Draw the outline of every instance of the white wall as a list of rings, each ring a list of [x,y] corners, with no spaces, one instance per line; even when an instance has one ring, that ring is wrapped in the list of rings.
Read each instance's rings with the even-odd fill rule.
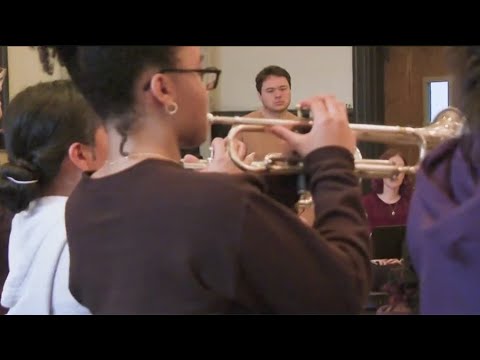
[[[211,104],[211,110],[252,110],[260,106],[254,82],[256,74],[264,67],[271,64],[275,64],[286,68],[292,76],[292,106],[301,99],[320,93],[332,93],[347,103],[352,104],[353,93],[352,58],[352,46],[312,46],[308,47],[294,46],[222,46],[222,47],[205,47],[206,65],[219,67],[222,71],[219,87],[210,94]],[[24,88],[39,82],[68,77],[65,68],[55,64],[54,73],[51,77],[45,73],[41,67],[36,49],[26,46],[8,46],[9,74],[9,93],[11,98]]]
[[[258,108],[260,105],[255,87],[255,75],[264,67],[270,65],[277,65],[285,68],[290,74],[292,78],[292,102],[290,108],[294,108],[298,101],[316,94],[329,93],[336,95],[340,100],[353,105],[353,87],[352,46],[312,46],[308,47],[294,46],[246,46],[227,47],[212,47],[211,52],[211,58],[209,62],[218,67],[222,70],[219,86],[212,94],[211,103],[211,110],[223,111],[240,110],[252,110]]]
[[[292,109],[299,100],[316,94],[331,93],[347,103],[352,104],[353,93],[352,56],[352,47],[337,47],[315,46],[310,47],[290,46],[251,46],[225,47],[207,47],[203,49],[206,58],[205,66],[218,66],[222,71],[219,87],[210,94],[210,111],[249,110],[257,109],[260,105],[255,87],[255,76],[263,67],[273,64],[281,66],[288,70],[292,77]],[[54,74],[50,76],[45,73],[41,66],[36,49],[26,46],[8,46],[9,74],[9,94],[11,99],[20,91],[26,87],[44,81],[50,81],[61,78],[68,78],[65,68],[55,64]],[[201,148],[202,155],[207,157],[210,139]]]
[[[41,82],[55,80],[53,79],[67,78],[66,68],[61,67],[56,62],[54,69],[54,74],[51,76],[43,71],[39,58],[37,50],[28,46],[8,46],[8,68],[9,90],[9,98],[11,99],[19,92],[28,86]]]

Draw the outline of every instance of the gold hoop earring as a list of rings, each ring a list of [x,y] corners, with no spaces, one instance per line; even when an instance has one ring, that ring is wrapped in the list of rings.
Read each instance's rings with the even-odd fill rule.
[[[168,103],[166,110],[170,115],[174,115],[178,110],[178,105],[174,102],[169,104]]]

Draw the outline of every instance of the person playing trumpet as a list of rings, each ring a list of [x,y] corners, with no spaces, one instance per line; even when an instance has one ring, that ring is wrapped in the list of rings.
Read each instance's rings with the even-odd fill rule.
[[[255,84],[259,99],[262,105],[260,109],[249,113],[244,117],[258,118],[260,119],[265,118],[298,120],[298,117],[293,114],[288,110],[291,103],[291,77],[287,70],[281,67],[275,65],[271,65],[264,68],[256,75]],[[254,160],[261,161],[270,153],[284,153],[289,150],[285,142],[272,134],[265,132],[249,132],[242,134],[239,138],[246,146],[248,153],[255,153]]]
[[[262,105],[259,109],[249,113],[243,117],[263,119],[266,118],[292,120],[300,120],[297,116],[291,113],[289,109],[291,102],[291,76],[287,70],[277,65],[270,65],[263,68],[255,77],[255,85],[259,99]],[[314,211],[313,204],[305,206],[299,206],[297,193],[298,189],[297,180],[297,176],[278,176],[266,176],[265,179],[275,198],[279,199],[283,203],[297,212],[302,220],[309,225],[313,225],[314,215]],[[275,153],[290,154],[292,149],[288,145],[288,143],[267,131],[264,132],[244,132],[238,138],[245,144],[247,153],[253,154],[253,161],[262,161],[268,154]]]
[[[355,136],[349,126],[345,105],[332,97],[315,96],[301,103],[314,111],[313,127],[308,134],[297,134],[283,127],[270,129],[290,144],[304,159],[317,209],[315,227],[308,227],[290,211],[265,195],[257,181],[246,174],[241,176],[190,171],[181,166],[180,147],[193,147],[205,142],[207,122],[208,91],[217,87],[220,69],[203,69],[200,47],[180,46],[55,46],[54,50],[74,81],[106,125],[109,141],[108,159],[103,168],[91,175],[84,175],[67,202],[65,218],[71,258],[70,289],[74,297],[94,314],[312,314],[326,313],[335,314],[360,313],[365,305],[371,281],[370,240],[352,153],[356,145]],[[48,71],[52,54],[47,47],[40,47],[44,67]]]
[[[295,120],[300,119],[288,110],[291,103],[291,77],[287,70],[277,65],[271,65],[264,68],[256,75],[255,84],[259,98],[262,104],[261,108],[244,116],[260,119],[267,118]],[[255,161],[263,161],[266,155],[273,153],[280,153],[287,154],[291,152],[286,142],[266,130],[265,132],[248,132],[240,135],[235,146],[241,150],[240,156],[248,155],[244,161],[248,163]],[[298,206],[299,197],[297,193],[297,176],[267,176],[263,177],[271,195],[275,199],[298,213],[302,220],[311,225],[313,224],[314,214],[313,204],[305,206]],[[183,159],[184,163],[196,163],[202,160],[188,153]],[[214,150],[220,146],[225,146],[225,142],[215,138],[210,149]],[[207,167],[204,171],[210,171]]]

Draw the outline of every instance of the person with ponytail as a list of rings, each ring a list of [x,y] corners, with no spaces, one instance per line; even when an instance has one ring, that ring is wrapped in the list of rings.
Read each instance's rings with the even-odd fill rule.
[[[200,46],[55,46],[39,48],[45,70],[50,71],[53,56],[57,55],[76,85],[103,121],[107,130],[109,142],[108,158],[104,166],[90,176],[84,175],[66,203],[66,225],[71,257],[70,288],[74,297],[94,314],[135,314],[358,313],[363,310],[370,285],[370,248],[367,223],[361,200],[361,192],[354,170],[355,137],[348,124],[346,106],[331,96],[316,96],[301,103],[314,113],[314,124],[309,134],[298,134],[282,127],[271,128],[273,132],[288,142],[304,159],[317,209],[315,227],[308,227],[289,209],[266,195],[256,177],[250,175],[189,171],[182,166],[180,148],[195,148],[205,141],[208,133],[208,92],[218,85],[220,69],[203,67]],[[223,141],[218,140],[211,163],[215,164],[226,153]]]
[[[67,243],[64,216],[66,200],[80,179],[82,172],[93,172],[104,162],[106,154],[106,134],[94,112],[69,80],[57,80],[28,87],[16,95],[8,105],[4,121],[5,140],[8,162],[0,167],[0,204],[14,213],[9,244],[9,272],[1,297],[1,305],[9,309],[8,314],[89,314],[88,310],[74,299],[69,290],[69,251]]]
[[[465,115],[466,121],[463,134],[458,138],[447,141],[430,153],[424,160],[416,177],[416,185],[411,202],[407,224],[407,240],[412,263],[419,280],[419,314],[480,314],[480,288],[478,284],[478,275],[480,271],[480,224],[479,220],[480,208],[480,46],[475,46],[450,48],[449,57],[452,70],[455,104]]]

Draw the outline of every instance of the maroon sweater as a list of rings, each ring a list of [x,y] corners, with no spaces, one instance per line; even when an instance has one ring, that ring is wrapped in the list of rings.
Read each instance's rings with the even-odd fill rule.
[[[383,226],[406,225],[408,213],[409,203],[408,199],[404,196],[401,197],[399,201],[393,204],[388,204],[384,202],[378,197],[376,193],[372,192],[363,197],[363,202],[368,219],[370,228],[372,230],[376,227]]]
[[[68,200],[66,210],[66,224],[71,257],[70,289],[74,297],[95,314],[206,314],[247,313],[359,313],[365,304],[371,281],[370,248],[368,229],[357,179],[353,172],[353,156],[343,148],[329,147],[314,151],[305,160],[305,168],[310,177],[311,190],[315,198],[316,221],[314,228],[306,226],[292,211],[265,195],[255,177],[187,171],[177,164],[155,159],[146,160],[116,174],[98,179],[92,179],[85,175]]]

